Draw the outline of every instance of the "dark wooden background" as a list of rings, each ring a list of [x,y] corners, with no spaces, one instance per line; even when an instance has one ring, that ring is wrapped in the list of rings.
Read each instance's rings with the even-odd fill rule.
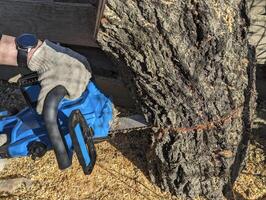
[[[95,40],[99,19],[99,15],[102,9],[103,0],[77,0],[79,1],[71,0],[0,0],[0,32],[11,35],[16,36],[26,32],[29,33],[34,33],[40,38],[59,42],[69,44],[87,46],[97,46]]]
[[[35,33],[39,39],[48,39],[52,41],[59,42],[63,45],[65,45],[86,56],[90,63],[97,85],[108,95],[112,98],[115,104],[123,107],[130,108],[134,108],[134,103],[128,90],[121,80],[116,67],[98,47],[96,41],[96,37],[99,21],[103,10],[104,0],[0,0],[0,32],[13,36],[17,36],[23,33]],[[0,66],[0,79],[7,79],[22,71],[13,66],[13,68]]]

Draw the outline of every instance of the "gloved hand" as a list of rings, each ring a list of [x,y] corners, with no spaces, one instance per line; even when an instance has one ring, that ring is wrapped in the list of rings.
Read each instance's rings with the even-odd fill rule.
[[[29,69],[38,73],[41,86],[41,91],[39,95],[37,107],[37,111],[40,115],[42,113],[44,101],[48,93],[54,88],[59,85],[64,86],[68,92],[66,98],[73,99],[80,97],[85,90],[89,81],[91,77],[91,72],[89,64],[85,57],[72,50],[53,43],[47,40],[45,40],[41,46],[34,52],[28,64]]]

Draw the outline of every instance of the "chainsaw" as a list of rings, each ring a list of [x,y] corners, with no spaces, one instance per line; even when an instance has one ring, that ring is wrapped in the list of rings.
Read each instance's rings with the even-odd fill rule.
[[[142,116],[138,115],[127,117],[119,118],[115,129],[111,128],[110,123],[113,119],[113,104],[111,100],[99,90],[93,81],[90,81],[81,97],[74,100],[64,98],[67,93],[66,89],[62,86],[58,86],[49,92],[45,100],[43,110],[43,114],[39,115],[36,111],[37,100],[41,87],[38,81],[37,74],[31,73],[20,78],[15,85],[19,87],[26,101],[28,106],[17,113],[12,115],[7,111],[0,111],[0,135],[6,134],[7,142],[0,147],[0,158],[9,158],[29,156],[34,159],[44,156],[47,151],[53,150],[55,154],[59,169],[63,170],[71,166],[74,152],[76,153],[79,162],[82,167],[84,174],[89,175],[93,170],[97,156],[95,147],[95,143],[107,140],[117,132],[125,132],[133,130],[145,129],[149,127],[145,120]],[[5,81],[1,80],[0,84],[7,86],[15,86]]]

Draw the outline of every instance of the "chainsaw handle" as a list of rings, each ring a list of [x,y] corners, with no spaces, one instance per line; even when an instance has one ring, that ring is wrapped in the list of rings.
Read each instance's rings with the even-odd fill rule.
[[[94,135],[94,131],[93,131],[92,127],[89,127],[85,119],[80,111],[81,110],[73,110],[70,116],[69,125],[69,129],[72,142],[79,162],[83,169],[84,174],[89,175],[91,174],[95,165],[97,156],[96,151],[96,150],[93,139]]]
[[[60,170],[68,168],[71,164],[71,160],[69,157],[66,145],[65,144],[63,137],[60,132],[59,129],[57,121],[58,109],[59,104],[64,97],[67,93],[67,91],[64,87],[60,85],[51,90],[46,97],[44,103],[43,112],[43,116],[49,138],[52,144],[56,157],[58,164]]]

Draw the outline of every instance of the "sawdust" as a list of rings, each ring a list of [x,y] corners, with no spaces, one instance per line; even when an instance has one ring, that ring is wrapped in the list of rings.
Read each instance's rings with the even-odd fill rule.
[[[34,161],[29,158],[23,158],[13,159],[7,169],[0,173],[0,179],[4,179],[11,176],[24,177],[32,180],[34,182],[30,188],[23,187],[12,194],[0,194],[1,199],[47,199],[51,200],[68,199],[90,199],[94,200],[105,199],[132,199],[136,200],[141,199],[177,199],[170,196],[170,194],[161,192],[159,188],[151,184],[149,180],[143,175],[143,173],[110,144],[106,142],[102,143],[97,145],[98,159],[92,175],[88,176],[84,175],[75,157],[71,168],[64,171],[58,170],[53,152],[49,152],[42,158],[36,161]]]
[[[234,188],[237,196],[240,196],[242,199],[257,200],[261,199],[262,200],[266,199],[266,162],[265,155],[262,149],[259,148],[254,145],[250,145],[250,152],[248,156],[248,161],[246,166],[242,171],[241,175],[238,179],[236,183]]]
[[[11,194],[4,192],[0,193],[0,199],[9,200],[17,199],[26,200],[47,200],[81,200],[85,199],[96,200],[159,200],[172,200],[180,198],[173,197],[168,193],[160,191],[160,188],[151,183],[147,174],[145,153],[148,141],[144,139],[139,139],[142,133],[131,133],[134,135],[118,135],[109,142],[104,142],[96,145],[98,157],[96,165],[93,172],[90,176],[85,176],[75,156],[74,157],[72,167],[64,171],[59,171],[53,152],[49,152],[42,158],[34,161],[30,158],[19,158],[10,160],[8,167],[0,173],[0,180],[14,178],[18,178],[29,179],[31,182],[30,186],[24,185]],[[259,144],[253,141],[262,141],[266,138],[252,138],[247,157],[247,163],[234,186],[236,200],[262,200],[266,199],[266,165],[265,152],[266,145]],[[128,115],[128,111],[120,110],[115,112],[117,113]],[[262,129],[258,136],[262,134],[265,136],[265,129]],[[230,156],[230,152],[222,152],[225,154]],[[194,200],[204,200],[199,197]],[[262,124],[261,119],[257,122]],[[266,122],[262,120],[266,124]]]
[[[42,158],[34,161],[29,158],[21,158],[13,159],[7,169],[0,173],[0,179],[6,179],[12,177],[21,177],[29,179],[33,181],[30,187],[23,186],[15,192],[11,194],[3,193],[0,194],[0,199],[19,199],[28,200],[26,199],[73,200],[89,199],[91,200],[110,199],[122,200],[126,199],[139,200],[145,199],[150,200],[161,199],[170,200],[179,198],[173,197],[168,193],[163,192],[157,187],[151,183],[141,170],[137,167],[112,145],[106,141],[97,145],[98,159],[92,175],[88,176],[84,175],[81,168],[78,163],[76,157],[74,157],[72,167],[64,171],[58,170],[53,152],[49,152]],[[248,158],[248,163],[235,185],[235,193],[243,199],[257,199],[265,197],[266,193],[266,183],[265,156],[261,150],[252,144]],[[126,144],[126,149],[131,147]],[[130,151],[134,151],[134,149],[127,149]],[[199,200],[203,198],[196,198]]]
[[[248,150],[248,154],[246,160],[247,160],[246,164],[243,169],[241,175],[238,179],[234,187],[236,195],[239,199],[258,200],[266,200],[266,121],[263,119],[258,117],[254,122],[253,132],[251,136],[250,144]],[[259,109],[258,116],[265,116],[265,107],[264,103],[259,103]]]
[[[110,128],[111,130],[115,129],[118,125],[118,118],[120,114],[120,111],[118,109],[120,108],[116,108],[113,104],[112,110],[113,116],[113,118],[110,123],[109,122]]]
[[[134,132],[132,136],[119,135],[109,142],[104,142],[96,145],[98,156],[96,165],[93,172],[90,176],[85,176],[75,156],[74,157],[72,167],[64,171],[59,171],[53,152],[49,152],[42,158],[34,161],[30,158],[19,158],[10,160],[8,167],[0,173],[0,180],[14,178],[20,178],[32,180],[31,186],[23,185],[13,193],[0,193],[0,199],[9,200],[17,199],[26,200],[47,200],[81,200],[85,199],[96,200],[159,200],[174,200],[179,198],[173,197],[168,193],[160,191],[160,188],[151,183],[145,170],[146,168],[145,146],[147,146],[147,141],[143,140],[140,143],[136,140],[141,136]],[[262,145],[255,142],[251,142],[247,158],[247,163],[234,186],[236,200],[262,200],[266,199],[266,166],[265,151],[266,145]],[[123,110],[119,110],[120,114],[121,116],[130,114]],[[229,156],[231,152],[222,152]],[[265,128],[260,134],[265,134]],[[259,142],[265,139],[257,138]],[[194,200],[204,200],[199,197]],[[253,137],[251,141],[257,141]],[[259,120],[258,123],[263,123]]]

